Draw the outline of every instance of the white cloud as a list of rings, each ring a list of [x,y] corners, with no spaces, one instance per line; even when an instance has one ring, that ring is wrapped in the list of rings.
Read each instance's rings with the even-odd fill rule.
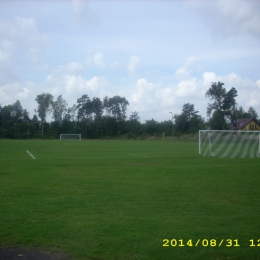
[[[168,86],[166,87],[160,82],[155,83],[149,82],[144,78],[142,78],[137,80],[136,85],[131,88],[133,90],[132,94],[129,99],[130,103],[130,111],[138,111],[140,116],[142,120],[149,120],[153,118],[160,121],[166,116],[166,120],[169,120],[169,111],[176,113],[178,109],[178,104],[180,103],[176,100],[176,96],[174,86]]]
[[[192,66],[196,59],[196,57],[192,56],[187,58],[187,62],[183,65],[177,69],[174,76],[179,80],[184,80],[190,77],[190,73],[191,73],[193,69],[189,68]]]
[[[195,77],[190,77],[185,80],[180,81],[177,85],[177,88],[173,87],[176,90],[173,95],[179,97],[179,99],[176,99],[178,106],[181,107],[185,103],[191,103],[195,105],[195,109],[200,111],[200,112],[205,118],[206,114],[205,112],[208,102],[209,104],[210,100],[205,98],[205,93],[207,89],[209,89],[213,82],[220,82],[224,83],[224,87],[228,90],[234,87],[238,91],[238,95],[236,99],[238,105],[242,107],[247,110],[251,106],[255,107],[256,110],[260,110],[260,99],[259,80],[254,82],[246,78],[243,78],[236,74],[232,73],[225,75],[218,75],[213,72],[204,72],[201,78]]]
[[[35,47],[33,47],[29,49],[29,54],[31,58],[32,62],[37,63],[39,60],[39,56],[41,52],[39,48]]]
[[[14,38],[17,38],[21,40],[25,43],[31,45],[45,45],[49,44],[49,37],[45,34],[39,32],[35,22],[33,18],[27,18],[17,17],[16,16],[14,25],[12,25],[11,32]]]
[[[35,20],[32,18],[28,18],[18,17],[18,16],[12,19],[0,19],[0,41],[4,41],[3,40],[12,42],[12,44],[16,44],[16,46],[23,44],[30,46],[40,45],[41,46],[45,46],[49,44],[50,43],[50,39],[48,35],[43,33],[40,33],[37,27]]]
[[[217,0],[215,1],[186,1],[186,6],[197,11],[200,15],[211,28],[214,34],[222,37],[226,37],[243,33],[247,33],[255,36],[259,38],[260,36],[260,1],[250,0],[245,1],[243,0]]]
[[[37,64],[36,69],[38,71],[46,71],[51,69],[51,66],[45,62],[40,62],[42,63]]]
[[[80,63],[73,61],[75,62],[71,62],[64,66],[62,68],[63,71],[68,74],[72,74],[75,73],[80,72],[84,69],[82,65]]]
[[[257,83],[258,88],[260,89],[260,80],[258,80]]]
[[[30,83],[28,82],[26,86],[21,85],[18,81],[16,81],[14,82],[0,85],[0,89],[1,105],[3,106],[8,105],[13,103],[17,100],[24,101],[31,97]]]
[[[5,78],[7,74],[6,72],[8,68],[11,72],[15,70],[14,63],[18,57],[24,57],[23,64],[29,59],[34,63],[39,63],[38,65],[42,63],[39,59],[40,53],[41,55],[40,47],[49,45],[49,38],[46,34],[40,33],[33,18],[16,17],[11,19],[0,19],[0,68],[4,68],[0,73],[0,77],[2,73]],[[12,78],[9,79],[12,80]]]
[[[66,93],[70,95],[75,95],[75,93],[87,93],[92,92],[90,93],[96,92],[99,86],[99,82],[100,80],[99,78],[95,76],[89,80],[86,80],[80,76],[70,75],[69,77],[68,75],[64,77]]]
[[[246,102],[246,106],[249,107],[251,106],[255,108],[259,108],[258,109],[259,112],[260,104],[260,92],[258,91],[253,91],[248,98],[248,100]]]
[[[176,105],[176,101],[175,94],[173,88],[168,87],[164,88],[166,89],[158,90],[156,96],[161,102],[160,102],[162,107],[174,107],[175,103]]]
[[[89,79],[86,79],[79,75],[70,74],[66,74],[66,69],[64,70],[59,70],[58,73],[54,71],[53,74],[48,75],[45,82],[46,89],[45,91],[52,94],[54,96],[63,95],[64,98],[69,101],[70,104],[74,104],[78,98],[85,94],[89,95],[92,99],[94,96],[99,97],[103,89],[106,89],[109,84],[107,80],[103,77],[99,77],[95,76]]]
[[[142,60],[137,56],[132,56],[132,58],[131,56],[128,64],[127,69],[127,70],[132,77],[135,77],[136,75],[137,68],[138,69],[140,68],[142,64]]]
[[[102,68],[106,67],[106,65],[104,61],[104,55],[100,52],[93,54],[92,51],[89,51],[89,55],[86,60],[86,62],[87,66],[91,67],[93,66],[98,68]]]
[[[101,68],[105,67],[105,64],[103,60],[104,58],[102,53],[98,53],[94,55],[93,60],[95,66]]]
[[[13,42],[12,42],[8,40],[2,39],[4,40],[0,40],[0,66],[1,64],[6,66],[6,64],[10,62],[14,50],[14,46]]]
[[[111,62],[110,69],[115,70],[119,68],[120,68],[120,63],[117,61],[116,61],[112,63]]]
[[[18,93],[17,94],[17,98],[20,100],[26,100],[28,97],[30,93],[30,90],[27,88],[22,88],[22,91]]]
[[[180,97],[193,97],[197,95],[199,91],[199,85],[197,80],[195,79],[197,78],[191,78],[191,79],[183,81],[180,82],[177,87],[176,95]]]
[[[144,78],[137,80],[137,85],[136,83],[137,89],[137,93],[133,94],[131,98],[132,101],[136,103],[142,103],[140,102],[144,99],[148,102],[152,100],[148,98],[151,96],[151,91],[155,90],[154,89],[154,85],[152,83],[148,83],[146,79]]]
[[[75,16],[78,21],[82,23],[87,22],[92,24],[95,25],[99,22],[98,21],[96,14],[91,11],[88,6],[88,1],[84,0],[72,0],[72,5]]]

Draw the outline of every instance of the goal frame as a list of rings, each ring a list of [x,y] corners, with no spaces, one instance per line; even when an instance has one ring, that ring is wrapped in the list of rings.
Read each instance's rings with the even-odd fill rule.
[[[81,134],[60,134],[60,141],[65,140],[77,140],[81,141]],[[77,136],[80,138],[76,139],[77,138],[73,139],[62,139],[62,136]]]
[[[258,153],[260,156],[260,131],[250,131],[234,130],[199,130],[199,155],[201,155],[201,133],[204,132],[202,133],[206,133],[208,134],[208,138],[210,154],[211,154],[211,148],[210,133],[222,132],[233,133],[240,133],[238,134],[245,133],[253,133],[257,134],[258,132]]]

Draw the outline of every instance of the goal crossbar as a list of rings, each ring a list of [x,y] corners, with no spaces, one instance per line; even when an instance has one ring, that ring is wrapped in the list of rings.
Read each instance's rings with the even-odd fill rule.
[[[199,130],[199,154],[205,156],[210,156],[236,158],[255,158],[260,157],[260,131],[251,131],[229,130]]]

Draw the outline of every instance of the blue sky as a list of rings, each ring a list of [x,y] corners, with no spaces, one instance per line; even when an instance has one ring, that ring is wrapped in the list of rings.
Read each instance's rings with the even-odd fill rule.
[[[91,98],[119,95],[129,100],[128,115],[137,110],[142,121],[153,119],[160,121],[171,119],[170,111],[176,114],[180,112],[184,103],[193,103],[201,115],[206,118],[206,108],[209,100],[205,98],[205,92],[213,82],[222,81],[227,89],[234,87],[238,90],[237,103],[247,110],[252,105],[260,113],[260,2],[255,0],[249,1],[230,0],[220,1],[172,1],[168,0],[152,1],[103,1],[63,0],[55,1],[29,1],[1,0],[0,5],[0,102],[2,106],[12,104],[18,99],[32,117],[37,106],[35,99],[36,95],[46,92],[51,93],[55,99],[61,94],[71,106],[85,93]]]

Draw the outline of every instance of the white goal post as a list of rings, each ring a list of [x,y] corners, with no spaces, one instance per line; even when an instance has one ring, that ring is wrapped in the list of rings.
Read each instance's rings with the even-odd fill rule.
[[[60,141],[63,140],[77,140],[81,141],[81,134],[60,134]]]
[[[199,154],[205,156],[209,156],[235,158],[260,158],[260,131],[243,131],[237,130],[239,131],[231,130],[199,130]]]

